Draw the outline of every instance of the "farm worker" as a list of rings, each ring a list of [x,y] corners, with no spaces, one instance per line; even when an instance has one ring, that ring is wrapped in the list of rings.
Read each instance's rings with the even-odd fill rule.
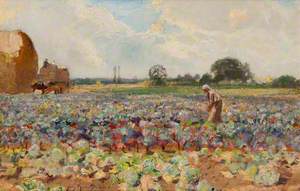
[[[213,123],[217,124],[221,122],[222,122],[222,116],[221,118],[222,108],[223,103],[221,97],[217,92],[210,88],[210,86],[206,84],[202,86],[202,90],[206,93],[208,100],[208,105],[207,109],[209,113],[208,121]]]

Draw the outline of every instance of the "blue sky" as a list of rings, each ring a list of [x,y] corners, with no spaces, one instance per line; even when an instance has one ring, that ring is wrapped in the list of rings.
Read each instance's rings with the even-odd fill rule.
[[[112,13],[115,18],[125,23],[133,29],[134,31],[139,32],[146,32],[153,23],[158,19],[160,15],[160,11],[156,9],[154,9],[151,3],[151,1],[143,0],[91,0],[92,4],[99,6],[102,6],[106,8]]]

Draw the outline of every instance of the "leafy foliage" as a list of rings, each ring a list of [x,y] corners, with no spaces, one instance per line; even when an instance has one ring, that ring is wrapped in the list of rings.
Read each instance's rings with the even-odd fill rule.
[[[265,186],[271,186],[275,184],[279,181],[280,175],[272,165],[267,165],[265,166],[261,166],[259,167],[259,171],[257,175],[256,175],[254,179],[255,183],[264,185]]]
[[[164,85],[166,84],[167,72],[166,68],[161,65],[155,65],[151,67],[149,71],[149,75],[150,79],[151,80],[153,85]]]
[[[249,64],[245,63],[246,64],[242,64],[238,59],[234,58],[227,57],[216,61],[211,67],[211,71],[214,75],[214,80],[215,82],[226,81],[238,81],[247,82],[247,80],[252,79],[252,74],[249,67]]]
[[[199,82],[201,84],[199,85],[209,84],[213,82],[213,78],[211,74],[207,73],[205,73],[201,78]]]
[[[280,76],[280,77],[273,80],[272,85],[274,87],[290,88],[295,87],[298,85],[297,82],[296,78],[292,76],[286,75],[282,75],[284,76]]]

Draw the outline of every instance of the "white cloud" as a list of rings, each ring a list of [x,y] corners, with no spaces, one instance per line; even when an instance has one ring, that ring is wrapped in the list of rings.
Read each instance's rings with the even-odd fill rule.
[[[39,54],[40,64],[44,58],[54,59],[59,64],[67,66],[71,71],[72,76],[100,76],[106,74],[106,70],[108,64],[97,48],[97,42],[94,41],[98,36],[112,38],[120,33],[131,33],[130,29],[123,24],[114,19],[112,15],[105,8],[98,6],[90,6],[85,0],[70,0],[62,1],[54,0],[50,1],[28,0],[13,0],[9,1],[1,2],[1,10],[8,7],[12,16],[6,18],[2,24],[1,28],[10,29],[21,29],[30,35]],[[12,9],[17,6],[20,9]]]
[[[0,0],[0,25],[10,19],[14,18],[16,13],[17,7],[13,8],[8,5],[6,0]]]
[[[171,55],[188,63],[192,63],[195,69],[208,71],[210,66],[216,59],[228,56],[233,56],[239,58],[243,61],[247,61],[257,75],[272,75],[291,74],[300,77],[300,67],[297,67],[297,63],[300,64],[300,54],[295,53],[300,51],[300,29],[298,25],[300,20],[300,3],[296,1],[293,6],[285,6],[276,1],[238,1],[234,0],[230,1],[184,1],[175,0],[171,1],[160,1],[155,4],[162,12],[161,23],[166,23],[175,25],[182,30],[177,33],[163,33],[161,28],[161,34],[165,36],[166,42],[160,46],[161,49]]]

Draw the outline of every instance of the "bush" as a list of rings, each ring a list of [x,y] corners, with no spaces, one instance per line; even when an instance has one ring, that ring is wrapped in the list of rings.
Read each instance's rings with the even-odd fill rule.
[[[300,87],[300,80],[299,78],[296,82],[296,86],[299,87]]]
[[[297,81],[295,77],[287,75],[282,75],[284,76],[280,76],[280,77],[273,80],[272,85],[274,87],[290,88],[293,88],[297,86]]]
[[[213,78],[212,75],[211,75],[208,73],[204,74],[201,78],[199,82],[201,84],[199,85],[209,84],[213,82]]]

